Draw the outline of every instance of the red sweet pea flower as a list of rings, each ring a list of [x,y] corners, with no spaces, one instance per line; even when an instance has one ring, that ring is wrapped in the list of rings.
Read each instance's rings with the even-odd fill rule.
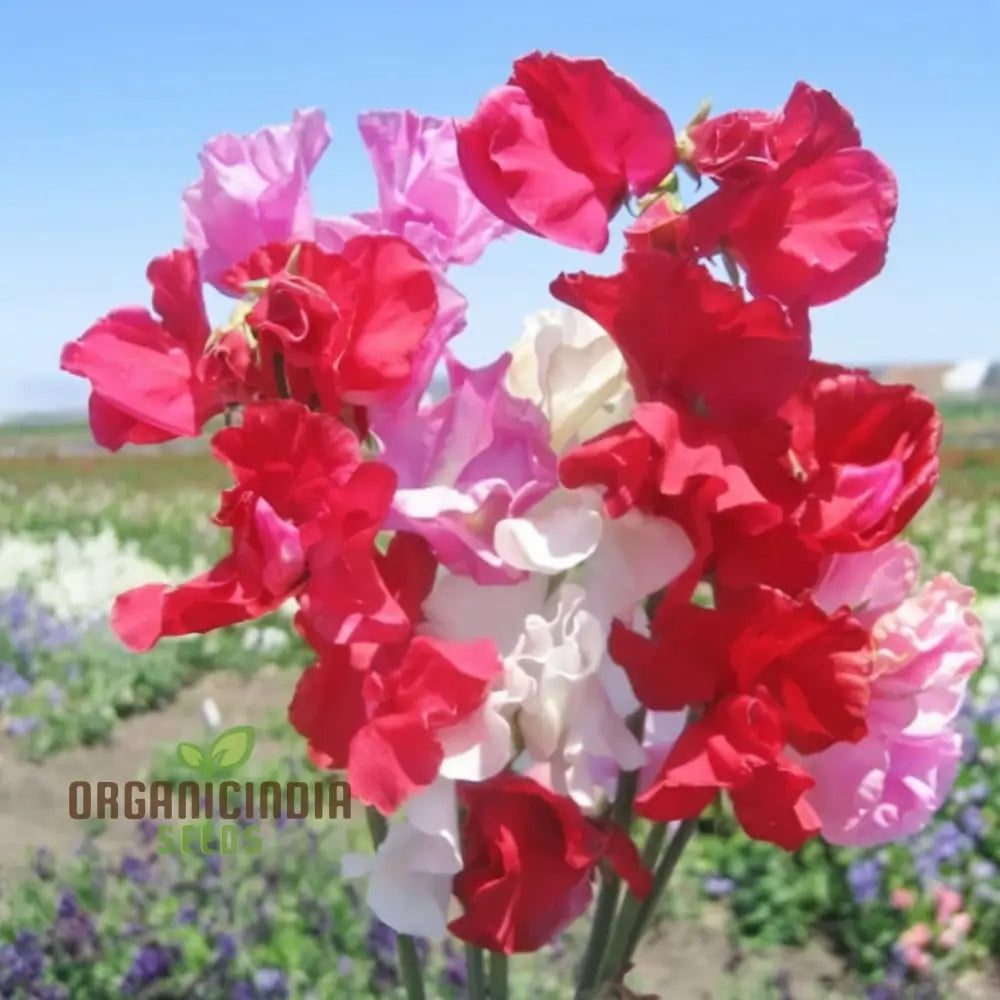
[[[474,945],[507,954],[534,951],[542,947],[586,910],[592,898],[592,880],[596,865],[605,857],[634,894],[642,898],[651,890],[651,881],[630,838],[619,828],[603,826],[587,818],[572,799],[557,794],[522,776],[506,773],[481,783],[460,785],[459,796],[467,811],[461,833],[464,867],[455,878],[454,891],[465,912],[448,926],[457,937]]]
[[[405,638],[409,620],[383,584],[375,561],[374,538],[388,510],[395,487],[393,471],[375,463],[360,464],[357,438],[332,416],[312,412],[291,400],[248,405],[242,426],[223,429],[212,440],[216,456],[231,467],[237,486],[223,493],[215,522],[233,530],[231,553],[207,573],[175,588],[153,583],[118,596],[112,614],[112,626],[125,644],[136,651],[149,650],[161,637],[201,632],[255,618],[274,610],[291,597],[300,595],[329,634],[375,641]]]
[[[655,188],[673,168],[676,161],[675,137],[667,114],[627,80],[613,73],[602,59],[573,59],[536,52],[517,60],[508,84],[489,93],[470,120],[457,124],[458,158],[469,188],[496,216],[514,226],[574,248],[601,252],[609,240],[608,222],[631,193],[639,196]]]
[[[300,678],[289,708],[289,719],[293,726],[308,742],[308,755],[317,767],[343,770],[348,767],[350,745],[355,735],[369,720],[369,706],[362,694],[367,671],[386,673],[398,668],[406,653],[410,634],[398,643],[354,643],[337,645],[329,642],[304,610],[299,610],[295,620],[296,627],[309,646],[318,652],[319,661],[307,669]],[[423,619],[421,606],[433,587],[437,564],[427,543],[417,535],[398,531],[393,537],[385,553],[375,552],[375,563],[389,593],[406,615],[412,628]]]
[[[709,528],[705,517],[728,511],[740,518],[742,527],[761,529],[781,521],[781,509],[765,497],[745,471],[741,454],[734,440],[700,417],[661,402],[638,403],[630,421],[612,428],[571,451],[561,458],[559,469],[560,480],[568,489],[589,485],[604,487],[607,514],[616,518],[636,506],[645,512],[678,518],[697,535]]]
[[[416,357],[434,323],[438,307],[436,285],[429,263],[412,245],[395,236],[364,236],[349,240],[339,253],[327,253],[313,243],[276,245],[262,248],[227,280],[256,282],[266,278],[266,286],[246,320],[258,349],[258,386],[266,397],[288,392],[293,398],[337,414],[344,405],[369,405],[401,391],[408,383]]]
[[[320,643],[320,659],[305,670],[298,680],[288,711],[288,718],[295,730],[307,740],[308,756],[315,766],[332,770],[345,770],[348,766],[351,742],[369,719],[363,692],[367,663],[358,657],[363,647]]]
[[[799,82],[780,113],[736,112],[713,118],[692,129],[686,162],[717,181],[720,190],[694,205],[681,221],[671,213],[631,228],[631,245],[671,249],[696,247],[701,254],[713,254],[724,248],[746,271],[748,288],[756,295],[771,295],[786,303],[823,304],[843,297],[882,271],[898,203],[898,188],[891,169],[864,147],[851,117],[830,93]]]
[[[567,453],[559,462],[560,480],[565,487],[597,486],[603,489],[605,509],[610,517],[619,517],[634,508],[678,522],[694,545],[696,555],[687,569],[668,589],[669,603],[686,603],[713,557],[714,521],[724,514],[741,539],[744,534],[761,532],[782,522],[782,508],[762,494],[745,469],[736,436],[695,413],[660,402],[638,403],[630,421],[613,428]]]
[[[221,429],[212,438],[212,450],[215,457],[229,468],[236,485],[223,493],[219,521],[226,524],[227,508],[246,493],[265,496],[282,518],[300,525],[318,514],[346,483],[361,463],[360,447],[356,435],[336,419],[326,414],[312,413],[298,403],[290,400],[274,400],[245,407],[240,425]]]
[[[639,814],[663,821],[698,815],[722,788],[730,791],[738,816],[749,833],[793,849],[818,829],[801,798],[811,779],[781,755],[786,743],[802,753],[814,753],[838,742],[855,742],[865,736],[872,654],[869,634],[844,611],[829,617],[809,600],[796,601],[775,589],[756,587],[722,595],[718,609],[666,604],[658,608],[652,639],[640,636],[616,621],[608,648],[613,658],[625,667],[637,696],[649,709],[675,711],[689,705],[706,713],[687,728],[669,754],[654,782],[636,803]]]
[[[146,273],[153,288],[153,306],[160,318],[141,308],[120,308],[110,313],[62,349],[61,369],[91,382],[90,423],[96,443],[115,452],[125,444],[149,444],[198,435],[206,421],[223,410],[225,401],[216,387],[206,381],[199,365],[210,331],[204,308],[196,255],[190,250],[178,250],[151,262]]]
[[[790,451],[780,458],[744,446],[743,456],[752,478],[769,498],[781,504],[800,535],[812,549],[822,553],[859,551],[874,548],[898,536],[929,497],[939,476],[939,449],[943,425],[934,405],[911,386],[881,384],[863,372],[813,362],[810,376],[801,392],[786,405],[783,414],[793,428]]]
[[[623,270],[615,276],[601,277],[583,273],[560,275],[551,285],[552,295],[587,314],[607,330],[624,355],[637,400],[670,402],[727,426],[735,426],[772,416],[804,380],[810,349],[809,325],[804,309],[792,316],[774,299],[745,300],[742,290],[715,279],[704,266],[654,251],[625,253]]]
[[[418,635],[410,641],[397,668],[386,671],[369,671],[362,686],[369,721],[356,734],[349,747],[348,777],[353,795],[387,815],[394,813],[408,797],[434,782],[446,754],[439,735],[481,709],[493,681],[504,669],[493,640],[458,643]]]
[[[735,111],[708,119],[690,130],[691,152],[687,161],[699,172],[719,181],[749,180],[777,173],[780,169],[812,162],[837,149],[861,146],[861,137],[849,113],[829,91],[815,89],[800,80],[795,86],[783,109],[779,112],[751,111]]]
[[[615,517],[632,507],[678,520],[695,543],[697,557],[689,572],[671,588],[673,598],[688,595],[713,554],[713,518],[724,515],[740,535],[759,532],[780,522],[782,509],[768,500],[744,469],[743,438],[775,459],[788,450],[788,429],[776,414],[802,383],[808,370],[809,328],[804,309],[787,310],[774,299],[746,300],[741,290],[714,279],[703,266],[653,250],[626,253],[622,272],[609,278],[582,274],[560,276],[551,286],[554,296],[588,314],[608,331],[623,352],[639,403],[630,423],[614,428],[563,457],[560,469],[561,481],[570,487],[597,483],[605,488],[608,512]]]
[[[821,829],[818,817],[803,796],[815,782],[804,770],[781,756],[783,733],[780,712],[767,696],[729,695],[714,705],[706,716],[687,727],[669,753],[655,782],[636,799],[636,813],[658,821],[696,817],[712,802],[720,790],[728,790],[738,820],[748,835],[794,851]]]

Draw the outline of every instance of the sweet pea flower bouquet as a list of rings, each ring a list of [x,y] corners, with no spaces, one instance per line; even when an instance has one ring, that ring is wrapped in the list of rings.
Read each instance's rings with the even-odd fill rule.
[[[290,125],[213,138],[200,153],[201,177],[183,193],[184,245],[148,265],[153,309],[116,308],[63,349],[62,368],[89,380],[93,438],[108,450],[199,436],[212,418],[225,417],[210,446],[233,478],[213,517],[232,547],[211,570],[177,587],[155,580],[119,595],[110,616],[121,642],[141,653],[162,639],[255,620],[294,600],[297,628],[316,656],[292,693],[288,714],[316,766],[344,773],[368,811],[374,853],[343,858],[344,876],[365,879],[373,912],[399,933],[400,969],[410,999],[425,995],[412,936],[454,936],[466,943],[470,997],[506,1000],[508,955],[539,949],[589,911],[593,926],[578,970],[577,999],[622,995],[634,953],[699,817],[722,796],[748,835],[792,852],[813,836],[852,846],[879,844],[920,831],[950,791],[961,754],[955,722],[968,681],[983,659],[981,626],[970,610],[971,591],[946,574],[920,584],[916,552],[899,537],[937,484],[941,417],[920,392],[812,357],[809,311],[848,295],[881,272],[897,210],[897,181],[832,94],[799,81],[780,110],[700,111],[679,131],[661,107],[603,61],[531,52],[466,120],[372,111],[358,121],[377,178],[378,206],[343,218],[315,214],[308,179],[331,139],[322,111],[297,111]],[[479,370],[462,365],[450,347],[465,325],[465,299],[452,282],[454,269],[474,265],[492,240],[540,238],[599,254],[624,208],[626,251],[602,273],[561,273],[509,352]],[[231,320],[212,330],[202,300],[205,283],[233,298]],[[448,391],[433,401],[427,391],[443,365]],[[701,197],[685,203],[689,178]]]

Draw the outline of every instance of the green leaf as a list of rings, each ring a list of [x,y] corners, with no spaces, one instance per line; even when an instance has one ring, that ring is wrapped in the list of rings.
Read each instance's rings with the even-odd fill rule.
[[[183,742],[178,744],[177,749],[177,756],[181,763],[194,770],[200,770],[206,760],[204,752],[196,745],[192,743]]]
[[[222,732],[213,742],[210,751],[211,756],[217,768],[228,770],[236,768],[247,761],[251,755],[255,744],[255,731],[253,726],[234,726]]]

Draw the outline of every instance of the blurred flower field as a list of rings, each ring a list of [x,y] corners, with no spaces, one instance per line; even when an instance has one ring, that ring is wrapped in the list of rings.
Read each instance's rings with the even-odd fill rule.
[[[977,486],[991,461],[946,459],[947,488],[924,509],[908,534],[925,555],[928,574],[945,569],[977,588],[990,651],[963,713],[966,767],[947,805],[928,830],[907,842],[869,851],[832,848],[816,840],[794,855],[748,840],[724,810],[705,817],[661,920],[696,921],[704,909],[723,914],[735,951],[802,946],[819,938],[840,957],[846,978],[838,995],[887,999],[989,996],[1000,947],[1000,500]],[[181,690],[219,669],[249,676],[267,664],[288,667],[288,692],[307,655],[283,611],[250,626],[166,642],[140,657],[121,649],[107,625],[107,610],[117,592],[144,582],[181,580],[214,560],[221,536],[208,519],[221,484],[217,466],[203,453],[54,457],[41,454],[0,459],[0,752],[42,763],[57,752],[108,741],[127,717],[165,708]],[[206,1000],[392,996],[397,981],[391,931],[367,917],[359,886],[337,875],[337,857],[364,831],[354,823],[323,831],[304,822],[277,822],[256,856],[158,857],[149,828],[136,825],[134,845],[125,855],[98,851],[99,833],[87,838],[76,857],[55,857],[40,849],[29,877],[0,885],[0,998],[181,997]],[[559,999],[575,943],[568,940],[523,969],[531,978],[511,995]],[[308,767],[276,703],[272,733],[285,754],[265,766],[285,781]],[[441,998],[464,997],[463,957],[427,946]],[[728,987],[717,996],[802,998],[779,974],[765,982]],[[144,766],[172,778],[168,758],[154,758]],[[961,993],[969,974],[988,992]]]

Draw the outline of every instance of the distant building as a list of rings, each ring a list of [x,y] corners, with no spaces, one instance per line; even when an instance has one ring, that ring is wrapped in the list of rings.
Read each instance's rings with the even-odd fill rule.
[[[932,398],[973,399],[981,397],[1000,398],[1000,363],[981,359],[974,359],[948,363],[898,364],[866,366],[873,376],[881,382],[913,385],[922,393]]]
[[[883,367],[876,378],[885,383],[913,385],[918,391],[932,398],[937,398],[947,394],[944,384],[947,374],[956,367],[953,363],[931,363],[927,364],[889,365]]]

